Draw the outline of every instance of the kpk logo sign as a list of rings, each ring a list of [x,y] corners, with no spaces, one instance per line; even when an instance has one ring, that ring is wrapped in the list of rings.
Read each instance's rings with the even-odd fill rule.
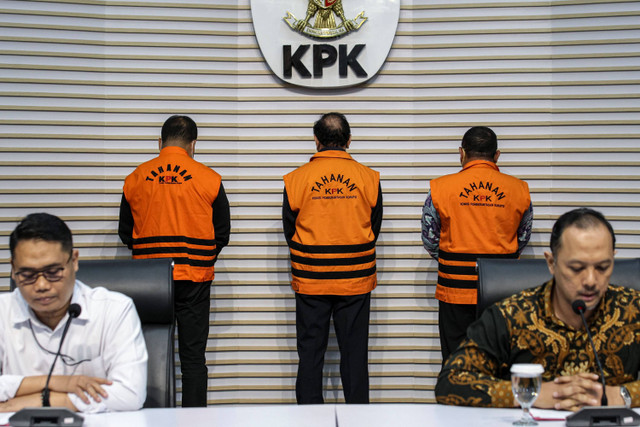
[[[400,0],[251,0],[252,19],[259,46],[271,70],[283,81],[300,86],[320,88],[348,87],[364,82],[373,77],[381,68],[387,56],[394,38],[399,17]]]

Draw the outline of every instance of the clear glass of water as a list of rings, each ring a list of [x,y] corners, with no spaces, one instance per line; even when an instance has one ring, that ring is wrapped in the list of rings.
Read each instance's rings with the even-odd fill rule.
[[[523,410],[522,418],[518,421],[512,423],[515,425],[526,426],[537,425],[537,423],[532,417],[530,413],[530,409],[540,393],[542,382],[542,374],[544,370],[543,366],[539,364],[514,364],[511,368],[511,377],[513,394]]]

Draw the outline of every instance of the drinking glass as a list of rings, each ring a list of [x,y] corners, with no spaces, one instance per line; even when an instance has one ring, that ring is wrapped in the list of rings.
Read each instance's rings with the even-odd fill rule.
[[[530,408],[537,398],[541,389],[542,379],[542,374],[544,370],[543,366],[539,364],[514,364],[511,368],[511,372],[512,390],[515,397],[518,402],[523,409],[522,417],[519,421],[513,422],[513,425],[528,426],[537,425],[537,423],[532,417],[530,413]]]

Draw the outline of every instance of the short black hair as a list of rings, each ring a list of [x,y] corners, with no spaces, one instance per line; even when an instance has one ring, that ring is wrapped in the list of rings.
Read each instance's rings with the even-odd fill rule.
[[[607,219],[599,212],[590,208],[579,208],[567,212],[560,216],[553,226],[550,239],[550,247],[553,254],[556,254],[561,245],[561,237],[564,231],[570,226],[574,226],[580,229],[586,229],[595,227],[600,224],[605,226],[611,235],[613,248],[615,251],[615,234],[613,228]]]
[[[315,136],[322,145],[326,147],[346,147],[351,135],[350,126],[346,118],[343,114],[336,112],[331,112],[322,115],[320,119],[315,122],[313,129]]]
[[[469,157],[483,158],[492,160],[497,151],[497,136],[490,128],[483,126],[477,126],[469,129],[464,135],[462,141],[462,147]]]
[[[46,213],[33,213],[26,216],[16,227],[10,235],[10,254],[13,259],[15,250],[19,242],[25,240],[41,240],[49,242],[58,242],[61,244],[63,251],[71,253],[73,248],[72,234],[65,222],[56,216]]]
[[[183,145],[186,145],[197,139],[198,133],[196,124],[190,117],[181,115],[175,115],[168,118],[162,126],[161,137],[163,145],[169,141],[174,140],[179,142]]]

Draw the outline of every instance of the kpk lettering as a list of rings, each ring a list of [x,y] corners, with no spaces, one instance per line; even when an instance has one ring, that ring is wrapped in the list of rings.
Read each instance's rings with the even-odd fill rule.
[[[179,165],[172,166],[171,164],[167,164],[166,169],[162,166],[158,166],[157,170],[151,170],[150,173],[151,176],[146,176],[146,181],[155,181],[155,178],[158,178],[158,184],[181,184],[193,178],[192,176],[187,174],[189,173]],[[165,175],[168,173],[174,173],[178,175]],[[180,176],[181,180],[178,179]]]
[[[351,69],[357,77],[364,78],[369,76],[358,61],[357,58],[364,48],[365,44],[357,44],[349,52],[347,45],[339,45],[337,50],[334,46],[327,44],[315,44],[313,48],[312,60],[313,78],[318,79],[323,77],[323,70],[333,66],[337,60],[339,77],[344,78],[348,76],[348,69]],[[291,45],[283,45],[283,69],[284,78],[288,79],[292,77],[292,70],[295,69],[302,78],[311,78],[312,74],[304,64],[302,58],[312,45],[300,45],[293,54]]]
[[[347,189],[351,192],[357,189],[357,185],[351,182],[351,178],[346,178],[341,174],[333,174],[321,176],[312,186],[311,189],[312,192],[323,192],[327,195],[334,194],[332,195],[340,194],[344,194],[343,191]],[[339,183],[343,184],[345,188],[339,188],[333,187],[323,188],[328,185],[332,183]]]
[[[494,184],[488,181],[486,182],[479,181],[478,183],[472,182],[465,186],[461,192],[460,191],[459,197],[466,198],[468,199],[470,195],[472,195],[475,202],[492,202],[491,198],[494,196],[489,195],[485,195],[471,194],[480,189],[493,193],[498,201],[506,197],[503,191],[502,193],[497,185],[494,189]]]

